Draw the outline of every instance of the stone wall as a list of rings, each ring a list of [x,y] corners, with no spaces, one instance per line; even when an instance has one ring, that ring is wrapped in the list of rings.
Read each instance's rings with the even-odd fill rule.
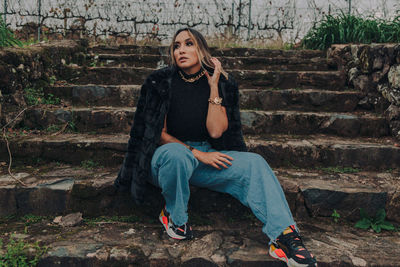
[[[76,62],[85,57],[85,52],[87,45],[84,40],[76,41],[66,40],[34,45],[21,48],[0,48],[0,126],[4,125],[11,121],[19,111],[26,107],[26,102],[24,98],[24,89],[29,87],[34,88],[44,88],[49,85],[52,77],[58,77],[60,73],[64,73],[68,65],[72,62]]]
[[[336,61],[340,70],[346,73],[347,81],[348,86],[366,93],[365,97],[362,104],[373,108],[378,112],[383,112],[390,123],[391,134],[400,140],[400,44],[392,44],[350,45],[333,45],[328,52],[328,57]]]

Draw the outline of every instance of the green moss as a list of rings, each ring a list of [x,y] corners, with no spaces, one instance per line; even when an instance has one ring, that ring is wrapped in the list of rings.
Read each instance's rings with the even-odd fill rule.
[[[360,172],[360,170],[355,168],[349,167],[335,166],[337,167],[320,167],[316,169],[329,173],[356,173]]]
[[[94,160],[86,160],[81,162],[81,167],[82,167],[86,169],[91,170],[95,168],[97,168],[101,165],[97,162],[92,161]]]
[[[104,216],[88,218],[84,218],[83,220],[86,224],[91,225],[97,225],[97,223],[104,222],[120,222],[133,223],[140,222],[141,220],[141,218],[137,216],[133,215],[129,215],[131,216]]]
[[[61,100],[57,97],[56,97],[52,94],[51,93],[45,94],[42,87],[35,88],[31,87],[28,87],[24,89],[25,93],[24,95],[26,103],[31,106],[33,106],[41,104],[47,104],[56,105],[61,103]]]

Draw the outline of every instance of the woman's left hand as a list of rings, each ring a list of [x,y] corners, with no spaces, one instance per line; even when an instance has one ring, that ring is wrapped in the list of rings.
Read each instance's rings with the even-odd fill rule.
[[[212,56],[211,60],[214,65],[214,72],[212,76],[206,71],[205,75],[207,76],[208,82],[210,86],[210,88],[218,88],[218,82],[220,77],[221,71],[221,63],[217,58],[213,57]]]

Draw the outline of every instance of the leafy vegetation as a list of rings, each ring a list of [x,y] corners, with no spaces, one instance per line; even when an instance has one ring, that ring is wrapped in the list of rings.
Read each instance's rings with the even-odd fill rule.
[[[20,41],[16,38],[14,36],[13,32],[8,29],[2,17],[0,17],[0,47],[19,46],[21,47],[22,45],[21,41]]]
[[[56,105],[61,103],[61,100],[57,97],[50,93],[45,95],[43,88],[33,88],[29,87],[24,89],[25,93],[24,97],[28,105],[33,106],[40,104],[51,104]]]
[[[58,125],[50,125],[46,128],[46,132],[57,132],[62,128]]]
[[[321,167],[316,169],[318,169],[328,173],[355,173],[360,172],[360,170],[355,168],[349,167],[343,167],[337,166],[335,167]]]
[[[5,253],[6,254],[0,255],[0,267],[17,267],[15,266],[21,267],[36,266],[39,261],[40,257],[47,251],[47,247],[41,247],[38,242],[31,244],[26,243],[22,240],[15,241],[12,237],[7,245]],[[31,256],[28,255],[28,251],[31,247],[36,251],[35,255]],[[0,249],[3,248],[2,240],[0,238]]]
[[[302,42],[303,46],[308,49],[326,49],[333,44],[356,43],[363,43],[367,44],[371,43],[400,42],[400,16],[395,17],[392,21],[388,21],[376,18],[363,18],[343,13],[337,16],[327,15],[307,33]]]
[[[334,209],[332,214],[331,215],[332,218],[335,223],[339,223],[338,222],[341,216],[340,215],[336,210],[337,209]]]
[[[86,169],[91,170],[95,168],[98,168],[100,164],[96,162],[95,162],[92,160],[86,160],[81,162],[81,166]]]
[[[56,76],[54,75],[53,75],[49,77],[49,81],[50,85],[54,85],[57,80]]]
[[[25,221],[25,226],[27,226],[40,222],[44,219],[46,219],[47,218],[43,216],[31,215],[33,214],[28,214],[21,217],[21,219],[24,223]]]
[[[360,220],[355,224],[355,228],[366,229],[372,228],[376,233],[380,233],[382,229],[392,231],[397,229],[389,222],[385,220],[386,214],[385,210],[383,209],[378,210],[375,216],[376,217],[371,217],[367,214],[365,210],[361,208],[360,211],[361,220]]]

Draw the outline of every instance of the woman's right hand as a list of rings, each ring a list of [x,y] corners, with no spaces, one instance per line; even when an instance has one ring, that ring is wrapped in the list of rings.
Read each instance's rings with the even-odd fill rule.
[[[231,165],[233,164],[229,161],[235,160],[233,158],[228,155],[224,154],[220,152],[204,152],[194,149],[193,152],[194,156],[200,161],[205,164],[212,166],[217,169],[221,171],[221,166],[225,168],[229,168],[224,163],[229,164],[227,165]]]

